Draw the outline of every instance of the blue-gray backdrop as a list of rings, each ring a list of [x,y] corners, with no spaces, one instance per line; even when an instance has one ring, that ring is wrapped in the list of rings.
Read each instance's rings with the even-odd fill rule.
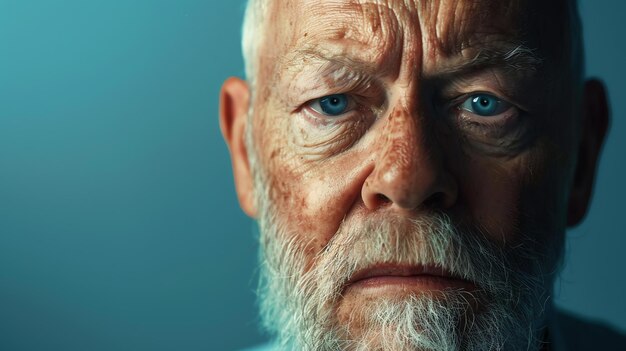
[[[253,288],[256,252],[252,222],[241,213],[236,202],[227,153],[218,129],[218,94],[221,82],[230,75],[242,75],[239,40],[243,1],[171,0],[94,0],[90,1],[0,0],[0,350],[232,350],[264,340],[257,330]],[[624,217],[626,126],[622,117],[626,111],[625,1],[582,1],[589,74],[605,78],[611,93],[614,118],[599,174],[594,203],[587,221],[569,235],[566,270],[557,284],[559,304],[582,314],[610,322],[626,331],[625,233],[620,224]]]

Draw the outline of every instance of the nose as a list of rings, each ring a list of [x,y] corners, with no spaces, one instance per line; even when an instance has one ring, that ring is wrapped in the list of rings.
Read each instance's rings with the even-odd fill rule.
[[[444,151],[438,147],[435,138],[429,137],[424,121],[413,114],[406,108],[396,108],[387,117],[381,129],[381,133],[374,147],[380,152],[375,152],[374,165],[371,172],[365,180],[362,189],[362,198],[367,208],[373,210],[388,206],[407,211],[411,211],[423,207],[432,207],[440,209],[451,207],[456,201],[458,190],[458,186],[452,174],[446,171],[444,167]]]

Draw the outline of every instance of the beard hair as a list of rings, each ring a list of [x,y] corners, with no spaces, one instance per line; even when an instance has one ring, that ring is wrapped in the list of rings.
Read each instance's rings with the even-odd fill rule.
[[[310,269],[307,269],[306,245],[297,241],[298,236],[280,227],[279,221],[269,215],[267,220],[261,220],[261,265],[259,293],[262,320],[266,328],[275,335],[281,350],[537,350],[541,343],[539,331],[544,304],[548,298],[537,255],[525,253],[517,256],[515,263],[500,249],[490,243],[480,234],[459,234],[445,214],[433,213],[413,220],[387,219],[369,219],[360,225],[350,225],[344,222],[322,252],[316,255]],[[443,299],[428,293],[386,297],[365,301],[356,307],[352,304],[343,324],[339,320],[343,288],[356,271],[380,262],[441,267],[454,275],[473,282],[481,288],[480,297],[464,290],[446,290]],[[483,303],[478,311],[473,311],[471,305],[477,298]]]
[[[344,220],[335,234],[319,253],[311,258],[307,248],[310,243],[302,242],[306,235],[296,235],[277,214],[270,200],[270,190],[253,158],[251,164],[255,178],[256,202],[259,215],[260,245],[260,271],[258,295],[262,325],[274,337],[279,350],[327,351],[346,350],[362,351],[370,350],[539,350],[542,344],[541,326],[545,323],[544,312],[552,290],[548,288],[560,262],[560,245],[540,245],[528,235],[510,250],[495,244],[478,227],[456,228],[448,216],[440,212],[426,212],[417,218],[384,217],[368,218],[355,224]],[[424,293],[397,296],[383,296],[351,305],[348,312],[341,308],[345,285],[356,271],[380,263],[436,266],[475,284],[481,289],[477,292],[449,289],[438,294]],[[476,311],[472,306],[472,301],[481,301]]]

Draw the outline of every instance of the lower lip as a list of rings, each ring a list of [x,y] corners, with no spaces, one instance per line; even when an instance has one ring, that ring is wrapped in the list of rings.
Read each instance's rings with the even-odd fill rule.
[[[413,276],[377,276],[364,279],[354,282],[347,287],[348,290],[358,289],[359,290],[366,290],[397,289],[421,292],[437,291],[456,290],[474,291],[478,288],[469,281],[447,277],[427,275],[417,275]]]

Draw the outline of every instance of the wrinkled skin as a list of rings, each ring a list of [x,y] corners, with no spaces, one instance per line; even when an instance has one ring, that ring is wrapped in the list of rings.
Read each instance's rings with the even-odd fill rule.
[[[529,16],[538,5],[531,1],[337,1],[280,1],[272,3],[252,99],[245,83],[237,79],[227,80],[222,91],[221,126],[230,148],[240,202],[245,212],[256,217],[252,180],[244,138],[246,128],[252,128],[253,143],[259,163],[267,179],[271,201],[281,219],[306,251],[310,267],[344,220],[356,223],[367,216],[384,215],[415,217],[432,209],[443,211],[457,223],[479,228],[503,248],[530,242],[550,253],[546,261],[549,272],[556,269],[566,226],[578,223],[586,212],[597,158],[606,129],[608,116],[602,85],[594,81],[583,83],[568,69],[570,52],[555,44],[561,34],[545,30],[553,11],[543,10],[545,18]],[[475,92],[487,92],[509,103],[509,108],[494,117],[482,117],[458,107]],[[328,117],[315,110],[315,99],[342,92],[352,97],[351,110],[338,117]],[[533,52],[512,63],[498,59],[521,44]],[[343,304],[356,304],[363,295],[345,295]],[[475,58],[489,52],[493,56],[481,65]],[[249,103],[253,104],[254,118],[247,119]],[[550,291],[552,275],[544,282]]]

